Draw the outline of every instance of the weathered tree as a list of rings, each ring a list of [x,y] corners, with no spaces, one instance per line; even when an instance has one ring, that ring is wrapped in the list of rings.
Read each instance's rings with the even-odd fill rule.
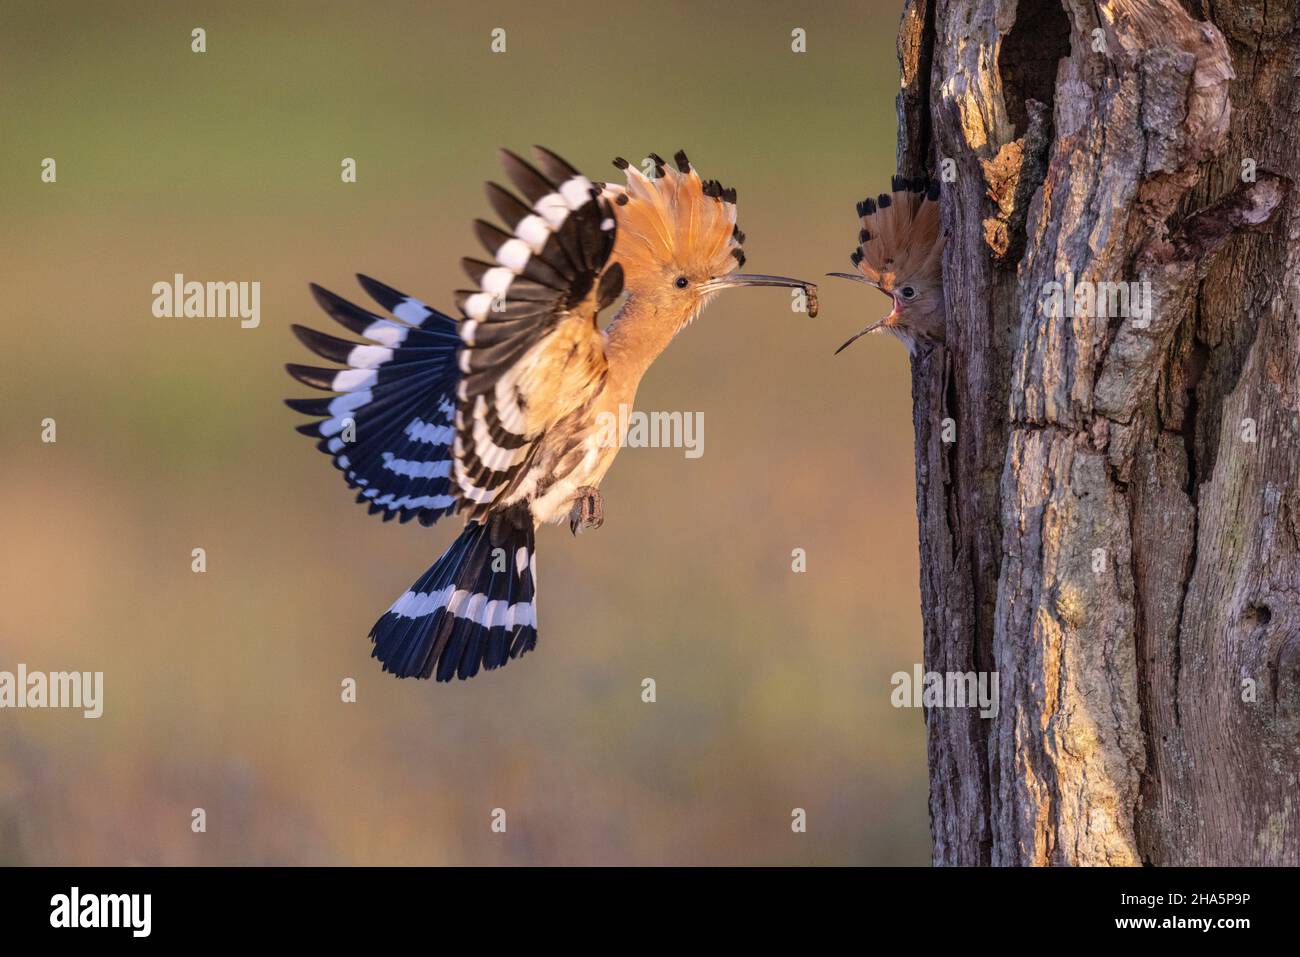
[[[1300,20],[1294,0],[1018,0],[908,0],[900,32],[899,171],[911,176],[928,171],[944,179],[946,342],[912,361],[925,658],[929,671],[998,671],[1001,709],[984,720],[974,710],[930,709],[926,715],[935,864],[1300,864],[1300,211],[1289,189],[1300,174]],[[1145,318],[1139,300],[1106,307],[1106,282],[1135,283],[1152,298]],[[1092,306],[1069,286],[1103,292]],[[955,442],[942,441],[946,418],[955,423]]]

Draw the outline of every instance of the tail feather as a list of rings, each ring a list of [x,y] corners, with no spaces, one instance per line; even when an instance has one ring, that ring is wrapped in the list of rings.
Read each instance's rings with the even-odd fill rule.
[[[443,556],[377,621],[370,634],[374,645],[372,655],[383,663],[383,669],[400,677],[435,678],[440,681],[472,677],[481,669],[494,669],[534,648],[537,639],[536,618],[534,523],[526,505],[491,514],[484,522],[471,522]]]

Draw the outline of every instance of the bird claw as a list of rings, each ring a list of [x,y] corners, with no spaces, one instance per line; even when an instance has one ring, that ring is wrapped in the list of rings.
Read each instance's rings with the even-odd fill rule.
[[[599,528],[603,523],[603,499],[598,489],[592,486],[584,486],[577,490],[570,514],[570,529],[572,534],[577,535],[579,531]]]

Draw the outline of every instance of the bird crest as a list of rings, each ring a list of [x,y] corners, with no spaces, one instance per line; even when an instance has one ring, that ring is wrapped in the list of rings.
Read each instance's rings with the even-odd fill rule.
[[[858,247],[849,258],[868,283],[891,295],[906,282],[939,285],[942,281],[941,270],[944,241],[940,226],[938,181],[922,177],[914,179],[895,175],[892,181],[892,192],[863,200],[856,205],[861,224]]]
[[[736,191],[715,180],[703,180],[691,165],[684,151],[676,152],[672,167],[654,152],[647,159],[648,175],[619,156],[613,164],[626,174],[627,185],[605,184],[604,195],[614,201],[619,225],[612,259],[622,263],[628,277],[648,277],[675,270],[693,276],[720,277],[744,265],[743,234],[736,225]]]

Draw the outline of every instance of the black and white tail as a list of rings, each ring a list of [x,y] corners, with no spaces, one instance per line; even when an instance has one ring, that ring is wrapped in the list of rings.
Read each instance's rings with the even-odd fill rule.
[[[401,677],[435,678],[439,681],[472,677],[482,668],[491,670],[533,649],[536,642],[536,579],[533,520],[526,504],[521,505],[489,514],[482,522],[472,520],[451,547],[376,623],[370,633],[374,646],[372,655],[383,663],[383,670]]]

